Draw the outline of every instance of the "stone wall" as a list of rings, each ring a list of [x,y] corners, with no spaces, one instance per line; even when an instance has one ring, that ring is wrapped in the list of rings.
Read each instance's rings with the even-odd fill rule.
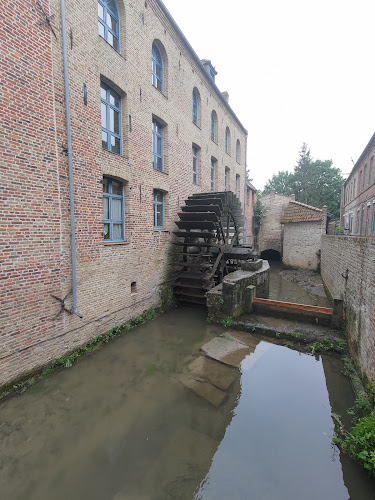
[[[375,380],[375,243],[375,237],[356,237],[323,235],[322,240],[322,251],[321,274],[327,290],[332,298],[343,298],[344,322],[344,327],[351,353],[362,373],[369,379]]]
[[[191,193],[211,191],[211,158],[216,159],[215,190],[224,190],[224,168],[229,168],[228,189],[236,191],[236,176],[239,176],[239,197],[244,204],[246,131],[158,0],[117,0],[120,30],[118,52],[98,32],[98,3],[93,0],[66,0],[69,75],[71,104],[76,228],[77,282],[77,305],[83,319],[60,310],[60,303],[51,296],[66,297],[66,307],[71,308],[70,218],[65,104],[63,83],[60,0],[39,0],[47,16],[52,16],[55,37],[37,3],[29,0],[12,0],[0,8],[0,54],[3,71],[3,106],[0,118],[0,170],[2,193],[0,266],[1,294],[0,386],[73,350],[94,337],[161,303],[161,290],[168,281],[168,257],[170,234],[178,209]],[[105,242],[103,232],[103,176],[119,180],[124,188],[125,239],[120,242]],[[122,152],[118,154],[102,148],[101,105],[101,80],[120,95]],[[164,125],[164,172],[153,169],[152,130],[153,118]],[[164,66],[164,92],[152,85],[152,46],[155,41],[161,50]],[[153,189],[164,192],[164,226],[155,230],[153,222]],[[199,93],[197,125],[192,120],[192,95],[194,87]],[[198,148],[198,183],[193,183],[193,145]],[[217,115],[217,132],[215,141],[210,139],[211,113],[214,109]],[[225,149],[225,127],[230,128],[229,150]]]
[[[258,239],[258,250],[259,254],[266,250],[274,250],[278,252],[282,255],[283,249],[282,241],[283,239],[283,227],[280,222],[284,212],[290,201],[295,199],[294,194],[289,197],[280,195],[275,193],[271,193],[262,197],[262,203],[266,209],[265,216],[260,229]]]
[[[286,266],[304,269],[318,270],[320,262],[321,240],[322,235],[325,234],[326,227],[325,220],[313,222],[300,222],[284,224],[283,249],[283,264]]]

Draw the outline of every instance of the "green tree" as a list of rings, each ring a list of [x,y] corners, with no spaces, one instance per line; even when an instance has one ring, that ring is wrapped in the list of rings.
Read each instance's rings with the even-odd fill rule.
[[[276,174],[267,182],[263,193],[266,194],[273,191],[279,194],[286,195],[295,194],[296,201],[320,208],[326,205],[334,220],[338,220],[340,215],[340,208],[341,188],[344,180],[339,169],[332,167],[332,160],[314,160],[311,156],[308,144],[304,143],[299,154],[299,159],[292,174],[282,170]]]
[[[293,175],[287,171],[281,171],[276,174],[274,174],[270,180],[266,184],[263,191],[263,194],[268,194],[271,192],[273,192],[287,196],[294,193],[294,186]]]

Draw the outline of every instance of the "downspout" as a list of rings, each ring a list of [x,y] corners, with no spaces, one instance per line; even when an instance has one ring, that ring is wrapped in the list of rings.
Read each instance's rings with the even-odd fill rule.
[[[63,66],[64,76],[65,98],[66,116],[67,128],[67,140],[68,156],[69,178],[70,208],[71,243],[72,276],[72,299],[73,301],[72,312],[80,318],[84,317],[77,311],[77,295],[76,272],[75,228],[74,201],[73,169],[72,160],[72,148],[71,125],[70,103],[69,84],[67,53],[66,27],[65,10],[65,0],[60,0],[61,12],[62,47],[63,51]]]

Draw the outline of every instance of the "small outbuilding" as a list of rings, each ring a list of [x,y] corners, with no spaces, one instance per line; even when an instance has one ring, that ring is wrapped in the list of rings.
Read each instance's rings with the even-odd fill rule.
[[[295,201],[290,201],[285,210],[280,222],[284,225],[283,238],[283,264],[287,266],[313,270],[318,270],[320,264],[321,242],[323,234],[326,234],[327,222],[327,207],[325,206],[321,209]]]

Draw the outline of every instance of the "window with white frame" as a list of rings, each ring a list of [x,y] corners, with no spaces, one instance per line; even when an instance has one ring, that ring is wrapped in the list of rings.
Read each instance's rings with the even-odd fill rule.
[[[216,159],[212,158],[211,159],[211,191],[215,191],[215,187],[216,167],[216,163],[217,163]]]
[[[103,37],[110,45],[118,51],[119,49],[119,18],[117,9],[116,4],[114,0],[98,0],[98,29],[99,35]]]
[[[236,159],[237,163],[240,163],[241,159],[241,147],[240,142],[238,139],[236,142]]]
[[[125,240],[124,231],[124,186],[122,182],[108,177],[103,177],[103,215],[104,229],[103,233],[105,242],[120,242]]]
[[[154,229],[163,229],[164,227],[164,194],[162,191],[158,190],[154,190],[153,193],[153,202],[154,224]]]
[[[227,167],[225,167],[225,191],[229,191],[230,189],[230,169]]]
[[[159,122],[154,118],[152,123],[153,145],[153,168],[160,171],[164,171],[164,156],[163,152],[164,148],[164,126]]]
[[[121,155],[122,144],[121,143],[121,99],[120,95],[104,82],[101,82],[101,113],[102,135],[102,148]]]
[[[240,195],[240,175],[238,174],[236,174],[236,195],[239,199]]]
[[[215,142],[217,142],[217,132],[218,134],[217,127],[217,115],[215,111],[212,111],[211,116],[211,140]]]
[[[225,152],[228,154],[230,154],[231,145],[230,140],[230,131],[229,127],[226,127],[225,136]]]
[[[193,169],[193,184],[198,184],[198,156],[199,152],[197,147],[193,145],[192,147],[192,151]]]

